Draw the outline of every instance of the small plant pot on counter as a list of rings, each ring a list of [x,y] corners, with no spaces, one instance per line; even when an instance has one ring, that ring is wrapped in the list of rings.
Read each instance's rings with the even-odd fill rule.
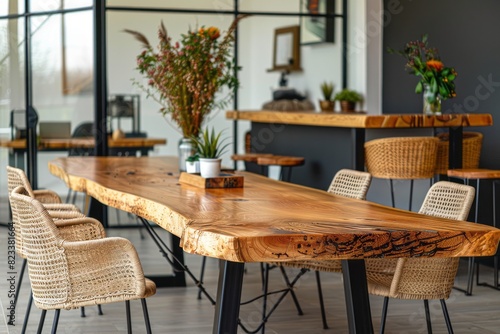
[[[207,178],[216,177],[220,175],[221,169],[221,163],[222,159],[206,158],[200,158],[200,171],[201,177]]]
[[[347,101],[340,101],[341,111],[344,112],[353,112],[355,111],[355,107],[356,103],[355,102]]]
[[[333,112],[334,110],[334,102],[329,100],[319,100],[319,103],[321,111],[328,112]]]

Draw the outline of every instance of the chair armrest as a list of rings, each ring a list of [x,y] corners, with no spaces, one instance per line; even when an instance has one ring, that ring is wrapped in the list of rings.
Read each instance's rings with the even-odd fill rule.
[[[62,203],[62,201],[59,195],[53,191],[49,190],[43,190],[45,189],[41,190],[33,190],[34,196],[35,194],[35,199],[36,199],[42,203]]]
[[[128,299],[145,298],[146,286],[142,267],[136,250],[129,240],[117,237],[110,237],[102,239],[85,241],[63,241],[61,245],[66,255],[70,277],[71,291],[73,303],[70,307],[74,308],[95,303],[106,303]]]
[[[76,205],[67,203],[42,203],[46,210],[51,211],[72,211],[81,212],[79,208]]]
[[[101,223],[97,220],[93,218],[87,217],[75,217],[77,218],[62,220],[56,220],[55,223],[58,228],[62,238],[69,241],[81,241],[101,239],[106,237],[104,228]]]
[[[59,211],[49,210],[47,211],[54,221],[78,218],[85,218],[86,216],[82,213],[78,211],[69,210]]]

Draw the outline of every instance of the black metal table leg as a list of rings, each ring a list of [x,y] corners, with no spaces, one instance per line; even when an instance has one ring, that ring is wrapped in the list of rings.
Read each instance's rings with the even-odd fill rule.
[[[342,265],[346,303],[348,321],[349,329],[349,333],[364,334],[364,333],[371,334],[373,333],[373,329],[366,277],[366,273],[364,259],[359,260],[342,260]]]
[[[221,260],[218,284],[216,307],[214,319],[213,334],[232,334],[237,333],[238,321],[240,306],[244,267],[244,263],[240,263]]]

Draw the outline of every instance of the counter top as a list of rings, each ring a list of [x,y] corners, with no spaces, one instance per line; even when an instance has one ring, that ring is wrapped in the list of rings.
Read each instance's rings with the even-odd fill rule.
[[[272,123],[334,127],[378,129],[389,128],[422,128],[470,126],[491,126],[493,123],[492,114],[448,114],[437,116],[418,114],[398,114],[370,115],[362,113],[314,112],[293,111],[246,110],[240,110],[236,111],[226,111],[226,118],[234,120],[245,120],[263,123]]]

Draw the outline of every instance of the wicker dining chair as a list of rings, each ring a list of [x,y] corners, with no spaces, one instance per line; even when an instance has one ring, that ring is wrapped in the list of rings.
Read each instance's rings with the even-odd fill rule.
[[[40,201],[54,220],[64,238],[70,240],[88,240],[104,238],[105,234],[104,228],[100,222],[94,219],[88,218],[79,211],[78,207],[72,204],[61,203],[60,197],[54,192],[50,190],[32,190],[31,185],[23,170],[15,167],[7,166],[9,203],[11,193],[17,186],[23,186],[29,196]],[[13,208],[11,202],[12,222],[15,229],[16,252],[23,259],[19,275],[14,303],[16,305],[24,275],[26,264],[26,256],[24,250],[21,229],[17,216],[17,211]],[[27,324],[30,312],[30,304],[26,311],[24,323]],[[86,316],[83,307],[81,313],[82,317]],[[100,306],[98,306],[99,314],[103,314]]]
[[[143,270],[137,253],[131,242],[125,238],[113,237],[82,241],[72,241],[64,238],[61,232],[47,211],[39,201],[30,197],[24,187],[16,187],[11,195],[11,202],[17,216],[21,229],[24,253],[27,258],[33,300],[36,306],[42,310],[38,331],[41,332],[47,310],[55,310],[52,333],[56,333],[61,309],[71,309],[85,306],[125,301],[127,317],[127,330],[131,333],[130,300],[141,299],[147,333],[151,333],[148,313],[145,298],[156,294],[156,287],[154,282],[144,277]]]
[[[371,183],[371,175],[370,173],[347,169],[340,169],[335,175],[328,189],[328,192],[340,196],[356,199],[365,200],[367,192]],[[281,267],[290,267],[299,268],[307,270],[314,270],[316,278],[319,299],[323,325],[324,330],[329,328],[326,320],[326,315],[323,297],[320,276],[320,271],[327,272],[342,272],[341,260],[321,260],[319,261],[297,261],[274,263],[274,265],[278,265]],[[292,282],[296,281],[298,278],[297,276]],[[302,276],[302,272],[298,274]]]
[[[391,200],[392,206],[395,207],[394,189],[393,180],[410,180],[409,210],[411,211],[412,207],[413,189],[414,180],[419,179],[427,179],[432,180],[435,174],[437,155],[437,151],[439,139],[434,137],[392,137],[388,138],[375,139],[365,143],[365,162],[367,171],[375,178],[390,179]]]
[[[445,301],[449,296],[453,287],[459,263],[459,257],[453,258],[410,258],[388,259],[365,259],[369,294],[384,296],[384,302],[380,329],[380,333],[384,333],[389,298],[424,300],[425,311],[428,331],[432,331],[429,311],[428,300],[439,298],[449,334],[453,332]],[[418,213],[455,220],[466,220],[474,198],[474,187],[445,181],[440,181],[431,186]]]

